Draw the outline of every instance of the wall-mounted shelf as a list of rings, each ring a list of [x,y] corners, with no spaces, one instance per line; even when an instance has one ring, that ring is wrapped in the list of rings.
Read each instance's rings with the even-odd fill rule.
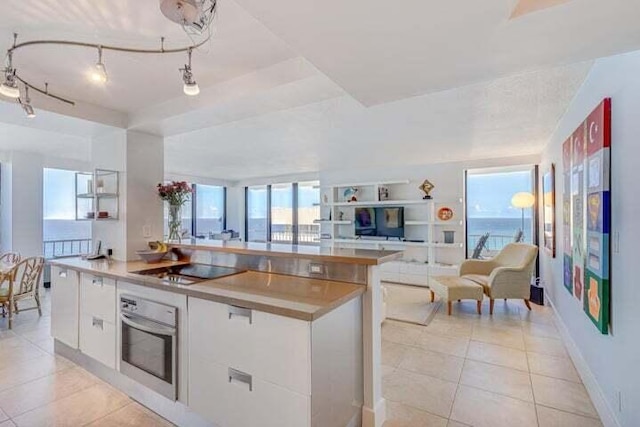
[[[85,172],[78,172],[75,176],[75,196],[76,220],[107,221],[116,221],[119,217],[119,173],[116,171],[101,169],[95,169],[93,173]],[[106,216],[100,216],[100,212],[107,212]]]

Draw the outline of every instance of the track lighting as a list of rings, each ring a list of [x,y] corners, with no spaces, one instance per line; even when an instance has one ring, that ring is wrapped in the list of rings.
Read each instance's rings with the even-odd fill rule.
[[[12,57],[11,53],[8,53],[7,58],[7,64],[4,70],[4,80],[0,86],[0,94],[1,94],[7,97],[16,99],[20,97],[20,92],[17,85],[17,81],[15,73],[15,70],[12,66]]]
[[[29,95],[29,87],[25,85],[24,94],[25,94],[24,99],[18,99],[18,103],[19,102],[28,118],[35,118],[36,116],[35,112],[32,105],[31,106],[31,101]]]
[[[190,48],[188,51],[188,64],[185,64],[184,68],[180,69],[183,74],[183,80],[184,84],[183,86],[183,90],[186,95],[193,96],[198,95],[200,91],[196,81],[193,77],[193,74],[191,68],[192,49]]]
[[[90,78],[92,82],[99,84],[103,84],[108,81],[108,77],[105,66],[102,61],[102,46],[98,46],[98,61],[95,65],[94,69],[91,71]]]

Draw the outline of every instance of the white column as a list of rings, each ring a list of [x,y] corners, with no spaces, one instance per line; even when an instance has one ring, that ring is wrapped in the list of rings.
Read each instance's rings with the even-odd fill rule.
[[[5,160],[2,165],[2,198],[1,202],[2,210],[2,251],[10,251],[19,252],[23,257],[40,256],[43,252],[43,157],[37,154],[22,152],[12,152]]]
[[[363,336],[364,402],[362,412],[362,427],[382,427],[385,420],[385,400],[382,396],[381,371],[381,324],[382,302],[382,292],[378,266],[368,266],[368,282],[367,289],[363,299]]]
[[[118,260],[137,260],[135,251],[146,247],[148,241],[162,240],[163,232],[163,208],[161,200],[156,196],[156,184],[164,180],[164,142],[162,137],[135,131],[117,130],[111,133],[92,139],[92,167],[119,171],[119,221],[95,221],[92,234],[94,243],[101,239],[103,250],[110,248],[114,250],[113,257]]]
[[[126,241],[127,259],[132,260],[137,259],[136,250],[146,248],[148,242],[152,240],[162,240],[164,228],[163,219],[163,203],[156,193],[156,185],[164,180],[164,139],[160,137],[135,131],[127,131],[126,184]]]

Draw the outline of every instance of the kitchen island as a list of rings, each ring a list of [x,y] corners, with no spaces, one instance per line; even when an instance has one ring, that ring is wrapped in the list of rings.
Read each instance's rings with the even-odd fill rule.
[[[380,363],[380,329],[381,295],[377,269],[380,264],[398,257],[399,253],[359,250],[333,250],[285,245],[228,243],[198,242],[171,245],[174,260],[158,264],[70,259],[52,261],[52,333],[56,341],[56,352],[72,359],[178,425],[242,426],[247,425],[307,426],[381,425],[384,420],[384,401],[381,396]],[[129,348],[136,335],[129,337],[130,307],[143,309],[145,304],[155,304],[175,310],[175,372],[172,377],[175,394],[151,377],[145,383],[144,372],[129,374]],[[215,266],[237,270],[236,274],[185,285],[143,274],[145,270],[182,267],[189,264]]]

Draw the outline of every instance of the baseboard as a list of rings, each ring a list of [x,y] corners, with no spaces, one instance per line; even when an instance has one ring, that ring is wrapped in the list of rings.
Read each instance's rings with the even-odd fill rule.
[[[570,334],[568,329],[559,314],[552,300],[546,296],[547,300],[555,313],[555,317],[558,328],[564,342],[568,350],[570,356],[587,391],[602,422],[605,427],[621,427],[617,419],[613,410],[610,406],[604,395],[601,388],[578,347]]]
[[[362,406],[362,427],[382,427],[386,419],[386,400],[382,397],[377,403],[373,409]]]

